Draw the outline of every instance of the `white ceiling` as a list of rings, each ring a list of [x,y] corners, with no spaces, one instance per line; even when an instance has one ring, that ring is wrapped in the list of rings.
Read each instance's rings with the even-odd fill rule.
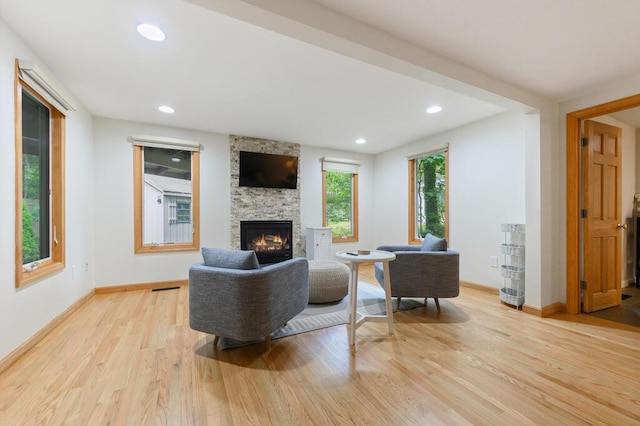
[[[616,80],[637,76],[640,69],[640,56],[636,52],[636,45],[640,38],[640,2],[633,0],[446,0],[313,0],[316,2],[443,56],[467,65],[509,83],[561,101],[578,96],[586,89]]]
[[[34,51],[67,90],[95,116],[265,138],[371,153],[376,153],[504,111],[504,104],[496,105],[330,51],[180,0],[57,0],[0,0],[0,16]],[[605,83],[638,75],[640,56],[632,53],[640,34],[640,2],[585,0],[489,0],[482,2],[467,0],[315,0],[319,4],[432,52],[473,68],[505,82],[560,101]],[[166,42],[156,43],[141,39],[134,27],[144,20],[159,24],[167,34]],[[423,111],[432,104],[442,104],[443,112],[429,116]],[[177,109],[174,115],[161,114],[156,107],[166,103]],[[212,4],[223,6],[242,2],[227,0],[208,1]],[[365,145],[353,144],[358,136],[368,139]],[[296,0],[295,5],[301,7],[310,0]],[[270,1],[249,0],[245,3],[266,3]]]

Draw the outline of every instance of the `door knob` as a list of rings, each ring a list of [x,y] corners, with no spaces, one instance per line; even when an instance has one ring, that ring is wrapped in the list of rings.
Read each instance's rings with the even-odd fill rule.
[[[627,229],[628,227],[628,226],[625,222],[625,224],[617,224],[617,229],[622,229],[620,228]]]

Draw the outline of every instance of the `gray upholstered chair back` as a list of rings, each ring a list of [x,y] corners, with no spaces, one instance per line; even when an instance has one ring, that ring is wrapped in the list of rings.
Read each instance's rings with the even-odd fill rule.
[[[207,266],[202,263],[192,265],[189,271],[189,315],[190,325],[193,329],[215,335],[244,341],[257,339],[270,335],[307,307],[309,294],[308,279],[308,261],[304,258],[295,258],[290,260],[256,269],[235,269]]]
[[[445,298],[457,297],[459,293],[459,253],[451,248],[444,251],[422,251],[420,246],[408,245],[389,245],[377,247],[381,250],[395,252],[396,260],[389,263],[389,268],[391,284],[391,292],[393,297],[406,297]],[[382,266],[377,264],[375,270],[376,278],[380,284],[384,283]]]

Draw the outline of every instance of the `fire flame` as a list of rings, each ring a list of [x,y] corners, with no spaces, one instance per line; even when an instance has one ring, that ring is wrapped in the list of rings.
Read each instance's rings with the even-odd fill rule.
[[[258,252],[271,251],[276,251],[281,250],[285,247],[287,239],[282,238],[279,234],[266,236],[263,233],[261,236],[253,240],[253,249]]]

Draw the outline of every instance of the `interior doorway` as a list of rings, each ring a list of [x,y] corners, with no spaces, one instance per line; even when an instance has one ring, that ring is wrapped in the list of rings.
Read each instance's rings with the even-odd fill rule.
[[[580,313],[581,307],[580,265],[581,257],[580,225],[581,217],[581,173],[580,164],[581,158],[580,154],[581,148],[581,123],[585,120],[640,106],[640,94],[587,108],[567,114],[566,131],[567,175],[567,266],[566,307],[568,313],[576,314]]]

